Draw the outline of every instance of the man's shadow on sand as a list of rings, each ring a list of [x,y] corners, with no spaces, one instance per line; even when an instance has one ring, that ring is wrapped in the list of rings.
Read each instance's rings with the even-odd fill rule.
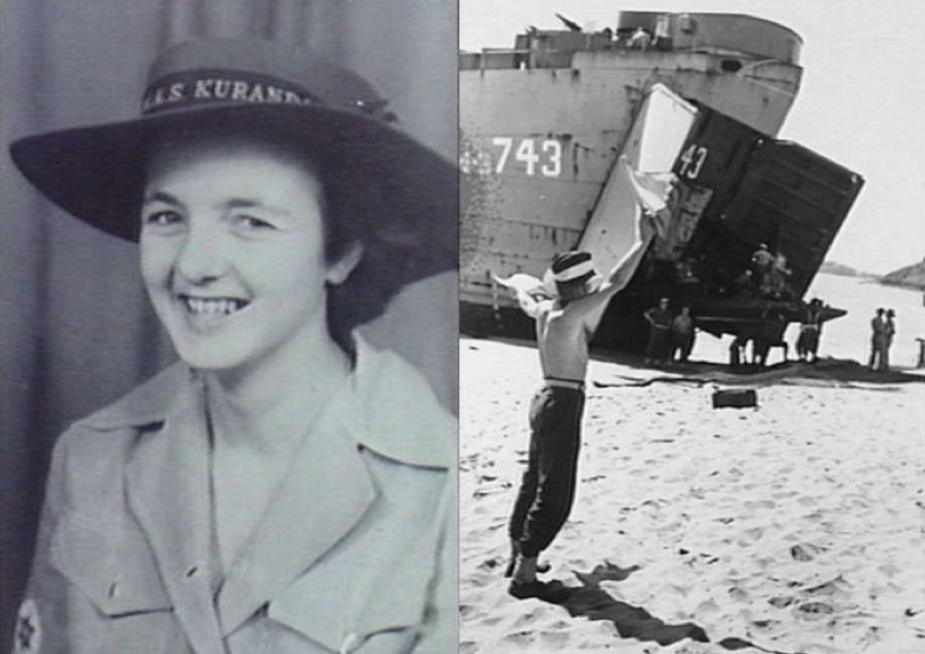
[[[622,638],[631,638],[645,642],[654,642],[664,646],[676,643],[687,638],[704,643],[711,642],[704,629],[694,623],[668,624],[652,615],[646,610],[615,599],[600,587],[601,581],[623,581],[640,569],[639,565],[625,568],[607,562],[597,566],[589,573],[575,572],[576,577],[583,583],[581,587],[570,587],[556,580],[543,584],[543,591],[535,595],[537,599],[561,606],[573,617],[584,617],[593,621],[610,621]],[[727,638],[716,644],[727,650],[737,650],[751,648],[772,654],[787,654],[763,648],[743,639]]]

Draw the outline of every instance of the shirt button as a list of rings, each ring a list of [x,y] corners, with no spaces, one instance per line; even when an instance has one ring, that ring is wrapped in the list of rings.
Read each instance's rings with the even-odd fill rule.
[[[107,593],[110,598],[117,598],[120,594],[120,588],[118,582],[114,581],[109,585]]]

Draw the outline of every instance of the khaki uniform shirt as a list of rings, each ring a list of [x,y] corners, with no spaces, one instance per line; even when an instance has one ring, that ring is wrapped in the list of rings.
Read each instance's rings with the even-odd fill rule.
[[[73,425],[55,447],[33,571],[16,628],[15,652],[66,654],[270,654],[424,652],[456,652],[456,542],[455,419],[440,407],[424,378],[395,354],[375,351],[360,341],[354,375],[316,419],[254,533],[230,568],[214,579],[208,443],[203,391],[195,373],[177,363],[115,404]]]

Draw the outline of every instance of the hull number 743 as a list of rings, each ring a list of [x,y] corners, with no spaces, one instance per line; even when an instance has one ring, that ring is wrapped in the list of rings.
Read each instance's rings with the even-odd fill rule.
[[[559,141],[552,139],[538,139],[530,138],[518,139],[511,137],[494,137],[491,144],[500,150],[495,161],[495,173],[501,174],[520,163],[525,167],[525,171],[528,176],[541,175],[547,177],[557,177],[561,175],[562,169],[562,147]]]

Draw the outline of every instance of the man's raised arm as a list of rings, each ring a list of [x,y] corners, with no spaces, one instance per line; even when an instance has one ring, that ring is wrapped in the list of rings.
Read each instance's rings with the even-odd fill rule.
[[[518,273],[506,278],[502,278],[492,273],[494,281],[510,290],[518,302],[520,307],[528,316],[535,318],[538,314],[541,302],[550,298],[544,288],[541,280],[526,274]]]

